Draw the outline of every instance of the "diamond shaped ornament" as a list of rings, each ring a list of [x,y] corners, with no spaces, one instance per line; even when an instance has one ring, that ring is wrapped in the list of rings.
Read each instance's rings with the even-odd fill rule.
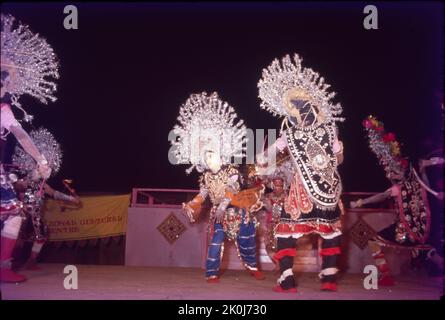
[[[185,225],[173,214],[175,213],[171,213],[157,228],[158,230],[170,244],[173,244],[180,236],[186,229]]]
[[[369,240],[374,236],[376,235],[376,233],[374,229],[367,223],[361,218],[359,218],[357,222],[353,225],[349,231],[350,236],[352,240],[359,248],[363,250],[367,245]]]

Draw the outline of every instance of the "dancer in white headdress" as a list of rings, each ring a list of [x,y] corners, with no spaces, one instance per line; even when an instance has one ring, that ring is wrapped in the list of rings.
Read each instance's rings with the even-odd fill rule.
[[[52,81],[59,77],[58,68],[58,62],[52,48],[41,36],[30,31],[29,27],[16,21],[14,17],[1,14],[1,53],[0,64],[1,86],[0,90],[1,106],[1,123],[0,130],[2,140],[6,140],[8,134],[12,133],[23,148],[34,160],[37,165],[37,171],[42,177],[47,178],[51,172],[47,159],[41,154],[15,117],[10,106],[20,108],[24,113],[24,121],[33,120],[20,105],[19,100],[22,95],[31,95],[43,103],[50,101],[55,101],[56,84]],[[25,277],[16,273],[11,270],[11,255],[16,243],[22,221],[19,215],[23,205],[18,200],[12,186],[14,175],[8,173],[4,165],[0,163],[1,217],[2,225],[1,236],[0,281],[13,282],[25,281]]]
[[[264,187],[241,190],[240,172],[233,163],[232,158],[241,159],[244,155],[246,139],[246,130],[242,120],[235,121],[237,116],[233,108],[225,102],[221,101],[216,93],[210,93],[192,94],[181,108],[178,120],[179,124],[174,127],[174,131],[178,138],[172,142],[173,146],[174,156],[178,163],[193,164],[188,172],[195,168],[202,173],[200,180],[200,193],[189,203],[184,204],[184,210],[192,223],[197,220],[201,210],[201,206],[208,195],[212,204],[209,225],[209,240],[206,267],[206,278],[209,283],[219,282],[219,272],[224,249],[224,241],[226,237],[235,242],[240,257],[244,265],[255,278],[259,280],[264,278],[262,272],[258,269],[256,251],[256,219],[251,213],[260,209],[262,205],[260,200]]]
[[[21,146],[16,146],[13,156],[13,164],[24,177],[18,180],[14,185],[19,197],[23,204],[23,209],[28,223],[21,228],[25,229],[26,225],[32,224],[32,237],[33,245],[31,250],[31,254],[25,265],[26,268],[32,270],[39,269],[36,265],[38,256],[48,237],[48,228],[45,222],[42,210],[44,198],[45,194],[57,200],[76,204],[80,204],[79,197],[72,195],[68,195],[53,189],[38,172],[38,169],[35,161],[29,154],[25,152]],[[60,145],[55,139],[51,132],[44,128],[39,128],[30,132],[30,136],[37,148],[46,159],[51,170],[51,177],[60,171],[62,159],[62,151]],[[27,230],[23,230],[25,234]]]

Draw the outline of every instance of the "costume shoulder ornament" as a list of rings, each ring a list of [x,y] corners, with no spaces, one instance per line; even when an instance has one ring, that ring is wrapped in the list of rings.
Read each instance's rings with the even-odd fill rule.
[[[176,136],[176,140],[171,142],[173,147],[173,153],[175,158],[179,164],[193,164],[187,171],[189,173],[195,166],[200,173],[207,168],[205,161],[205,156],[206,152],[212,152],[216,153],[221,157],[222,165],[227,165],[231,163],[232,158],[240,158],[244,156],[246,141],[246,128],[243,123],[243,120],[237,120],[237,115],[234,109],[228,103],[221,100],[216,92],[209,94],[203,92],[199,94],[192,94],[180,108],[178,123],[173,130]]]
[[[45,104],[49,101],[55,102],[56,83],[53,81],[59,78],[59,63],[52,47],[38,34],[32,32],[27,25],[22,24],[16,20],[13,16],[1,14],[1,66],[3,90],[12,96],[13,105],[20,106],[16,100],[22,95],[27,94],[33,96],[41,102]]]
[[[56,140],[51,132],[44,128],[39,128],[38,130],[34,130],[30,132],[30,136],[40,153],[47,159],[49,167],[52,169],[51,175],[55,175],[60,169],[62,160],[62,153],[61,148],[59,144]],[[24,171],[29,174],[33,170],[37,167],[36,161],[26,152],[23,149],[20,145],[17,145],[13,155],[12,160],[15,165],[19,166],[19,170]]]
[[[320,114],[319,123],[324,122],[328,123],[338,121],[344,121],[344,118],[338,116],[342,113],[342,106],[338,103],[334,104],[331,101],[337,93],[326,91],[331,86],[324,82],[324,78],[319,76],[319,74],[311,69],[302,67],[302,59],[298,54],[294,54],[294,63],[288,54],[280,61],[276,58],[267,68],[263,69],[262,78],[258,83],[259,93],[259,97],[262,101],[260,107],[277,116],[286,117],[292,116],[288,112],[286,106],[290,104],[290,98],[296,98],[304,101],[308,101],[318,108]]]

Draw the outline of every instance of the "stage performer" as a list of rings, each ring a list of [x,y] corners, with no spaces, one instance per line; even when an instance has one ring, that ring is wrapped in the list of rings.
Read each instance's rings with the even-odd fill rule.
[[[272,167],[280,165],[276,162],[277,155],[288,154],[294,169],[288,197],[284,204],[279,223],[276,228],[277,252],[274,257],[279,263],[281,274],[273,291],[282,292],[296,292],[296,283],[292,267],[296,249],[296,239],[308,234],[314,233],[322,236],[322,247],[320,251],[322,258],[322,266],[319,276],[321,280],[321,290],[336,291],[337,258],[340,253],[341,228],[339,200],[342,192],[342,185],[337,169],[343,158],[343,145],[338,136],[336,121],[344,121],[339,116],[342,111],[340,104],[332,104],[331,99],[336,95],[325,90],[330,86],[324,83],[324,79],[311,69],[302,67],[302,59],[295,53],[293,62],[288,54],[280,61],[276,58],[270,66],[263,70],[263,76],[258,85],[262,108],[277,116],[284,117],[279,138],[264,152],[257,156],[257,165],[267,172]]]
[[[54,199],[78,205],[80,204],[79,198],[75,193],[68,195],[53,189],[38,172],[34,159],[19,146],[16,146],[13,156],[13,164],[24,177],[18,180],[14,185],[16,191],[23,204],[23,209],[28,223],[22,224],[22,230],[26,239],[31,238],[33,242],[30,256],[25,264],[25,269],[36,270],[40,269],[36,266],[38,256],[48,237],[48,228],[45,222],[42,210],[43,206],[44,196],[47,195]],[[46,158],[51,169],[51,177],[59,172],[62,160],[62,152],[59,144],[55,139],[51,132],[44,128],[30,132],[30,136],[40,153]],[[27,233],[28,229],[32,229],[30,238]],[[26,227],[31,226],[31,228]]]
[[[241,175],[235,163],[240,163],[244,155],[246,139],[246,130],[242,120],[235,121],[237,116],[234,110],[228,103],[221,100],[216,92],[209,95],[204,92],[200,94],[192,94],[181,107],[178,119],[179,124],[174,127],[174,132],[179,139],[172,142],[174,155],[178,163],[188,163],[193,165],[187,170],[188,174],[194,168],[202,174],[199,180],[200,192],[192,201],[183,204],[183,209],[192,223],[198,220],[204,200],[209,197],[212,204],[208,227],[208,248],[206,264],[206,279],[208,283],[219,283],[219,272],[224,250],[224,243],[225,237],[234,242],[244,267],[258,280],[264,279],[264,275],[258,268],[256,249],[256,233],[257,221],[253,213],[259,210],[262,206],[261,197],[264,190],[264,186],[241,190]]]
[[[264,238],[266,250],[269,256],[279,269],[278,261],[274,260],[274,255],[276,254],[277,246],[277,240],[275,234],[276,228],[279,222],[284,209],[284,205],[287,198],[291,178],[292,170],[290,161],[286,161],[289,166],[279,166],[280,169],[286,168],[286,170],[276,170],[269,178],[263,177],[272,191],[264,195],[264,203],[265,213],[264,226],[265,236]]]
[[[46,103],[55,100],[54,94],[56,90],[56,86],[52,79],[58,77],[58,63],[53,50],[46,41],[37,34],[32,33],[27,26],[20,23],[12,16],[1,14],[1,53],[0,64],[1,86],[0,91],[1,105],[1,140],[6,141],[8,133],[12,133],[23,148],[35,160],[37,170],[42,177],[49,177],[51,170],[46,159],[38,150],[11,110],[11,105],[24,111],[24,121],[29,121],[33,118],[25,112],[18,101],[22,95],[27,94],[36,98],[41,102]],[[17,198],[13,185],[17,177],[8,172],[8,167],[1,162],[0,167],[1,215],[1,237],[0,280],[4,282],[20,282],[26,280],[25,276],[15,273],[11,268],[11,259],[22,222],[22,204]],[[2,151],[1,159],[5,158]]]
[[[430,211],[426,191],[430,192],[439,199],[443,199],[443,192],[435,192],[421,179],[411,163],[402,156],[399,143],[396,138],[394,133],[385,131],[384,124],[372,116],[362,121],[366,131],[370,149],[375,154],[385,171],[385,175],[389,180],[392,186],[384,192],[367,198],[351,202],[351,208],[359,208],[365,205],[380,202],[392,197],[397,214],[394,223],[380,231],[367,242],[379,271],[379,285],[386,286],[394,286],[394,281],[384,254],[382,250],[382,246],[410,249],[413,255],[417,255],[419,251],[423,252],[434,261],[443,264],[443,260],[435,252],[431,245],[427,244],[430,228]]]

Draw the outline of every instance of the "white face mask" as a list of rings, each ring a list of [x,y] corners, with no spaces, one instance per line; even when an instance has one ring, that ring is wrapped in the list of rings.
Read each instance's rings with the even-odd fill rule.
[[[212,172],[215,173],[219,171],[222,165],[222,162],[220,157],[217,153],[210,151],[209,150],[206,154],[205,158],[206,162],[207,165]]]

